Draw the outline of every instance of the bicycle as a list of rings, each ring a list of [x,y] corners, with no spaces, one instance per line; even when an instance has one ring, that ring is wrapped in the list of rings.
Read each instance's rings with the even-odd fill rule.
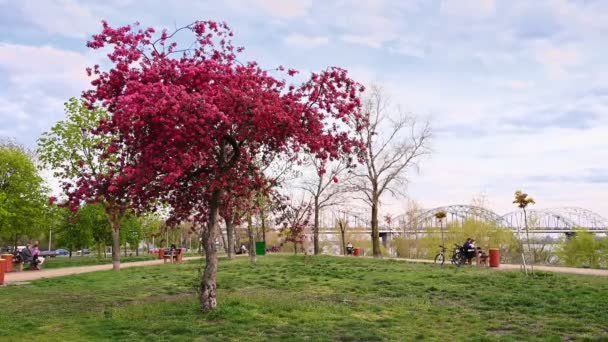
[[[462,246],[458,245],[455,244],[455,246],[451,259],[452,264],[459,266],[464,265],[466,262],[466,256],[463,250],[462,251]]]
[[[444,264],[445,260],[445,252],[448,250],[442,245],[440,245],[440,252],[436,255],[434,259],[434,263],[442,266]]]

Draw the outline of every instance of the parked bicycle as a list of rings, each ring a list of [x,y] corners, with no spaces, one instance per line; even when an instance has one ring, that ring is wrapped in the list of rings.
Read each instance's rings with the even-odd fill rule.
[[[451,260],[452,264],[457,265],[455,266],[460,266],[465,264],[467,259],[465,251],[464,251],[462,246],[455,244],[455,248],[454,248]]]
[[[440,252],[436,255],[434,259],[434,263],[438,265],[443,265],[445,261],[445,254],[447,250],[443,245],[440,245]]]

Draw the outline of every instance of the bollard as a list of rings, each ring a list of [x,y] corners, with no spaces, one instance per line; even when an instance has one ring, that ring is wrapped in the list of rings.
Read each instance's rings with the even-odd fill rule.
[[[0,285],[4,285],[5,277],[5,264],[4,259],[0,259]]]
[[[13,270],[13,255],[11,254],[2,254],[0,257],[1,258],[5,259],[5,273],[12,272]]]
[[[497,248],[493,248],[489,249],[489,266],[492,267],[499,267],[500,265],[500,250]]]

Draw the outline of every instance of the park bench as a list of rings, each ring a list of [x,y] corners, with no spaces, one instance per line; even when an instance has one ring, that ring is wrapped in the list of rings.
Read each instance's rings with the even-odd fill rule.
[[[183,256],[184,252],[183,249],[179,248],[173,250],[173,251],[169,248],[165,248],[164,251],[163,259],[166,264],[167,260],[171,261],[169,262],[182,262],[183,260]]]

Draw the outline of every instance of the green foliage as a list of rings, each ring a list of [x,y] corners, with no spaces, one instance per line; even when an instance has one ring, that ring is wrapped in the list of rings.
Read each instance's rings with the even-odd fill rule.
[[[141,223],[138,217],[131,213],[127,213],[121,218],[120,225],[120,240],[126,242],[132,247],[137,247],[139,243],[143,238],[143,232]]]
[[[38,141],[38,147],[37,152],[42,163],[48,168],[54,171],[55,177],[64,180],[72,180],[84,171],[96,174],[105,173],[107,169],[104,163],[100,163],[100,154],[104,147],[109,145],[111,137],[106,135],[94,135],[91,130],[97,127],[100,120],[109,118],[107,112],[100,108],[89,109],[84,100],[79,100],[71,97],[65,104],[66,119],[57,123],[50,131],[44,133]]]
[[[361,258],[310,257],[307,265],[301,257],[267,256],[258,258],[258,263],[253,267],[245,257],[229,261],[220,260],[218,276],[219,307],[211,313],[201,314],[197,301],[197,293],[192,284],[201,267],[200,261],[125,269],[118,272],[99,272],[35,281],[30,285],[12,286],[0,289],[0,341],[42,339],[50,341],[79,340],[181,341],[517,341],[607,340],[608,278],[600,277],[540,273],[533,280],[518,273],[482,268],[458,268]]]
[[[561,262],[567,266],[578,267],[589,267],[593,268],[606,267],[608,266],[608,238],[598,239],[591,233],[586,231],[579,231],[570,239],[565,239],[559,246],[557,250],[557,254]]]
[[[93,241],[93,228],[92,224],[88,219],[88,215],[80,215],[72,213],[70,210],[64,208],[60,209],[61,221],[57,231],[57,240],[56,245],[60,246],[67,249],[72,252],[89,246]]]
[[[48,191],[30,155],[24,148],[9,141],[0,141],[0,238],[12,243],[17,243],[21,237],[32,237],[40,233],[44,226],[48,224],[50,208],[47,202]]]
[[[453,248],[455,244],[462,245],[468,237],[476,239],[476,246],[480,247],[486,251],[490,248],[500,248],[503,257],[505,261],[516,254],[519,243],[511,231],[505,228],[501,228],[494,224],[475,220],[465,220],[463,224],[457,222],[453,222],[447,225],[444,230],[445,245],[449,251]],[[393,246],[397,249],[397,253],[402,257],[421,258],[432,259],[439,251],[439,245],[442,245],[440,228],[422,237],[398,238],[393,242]]]

